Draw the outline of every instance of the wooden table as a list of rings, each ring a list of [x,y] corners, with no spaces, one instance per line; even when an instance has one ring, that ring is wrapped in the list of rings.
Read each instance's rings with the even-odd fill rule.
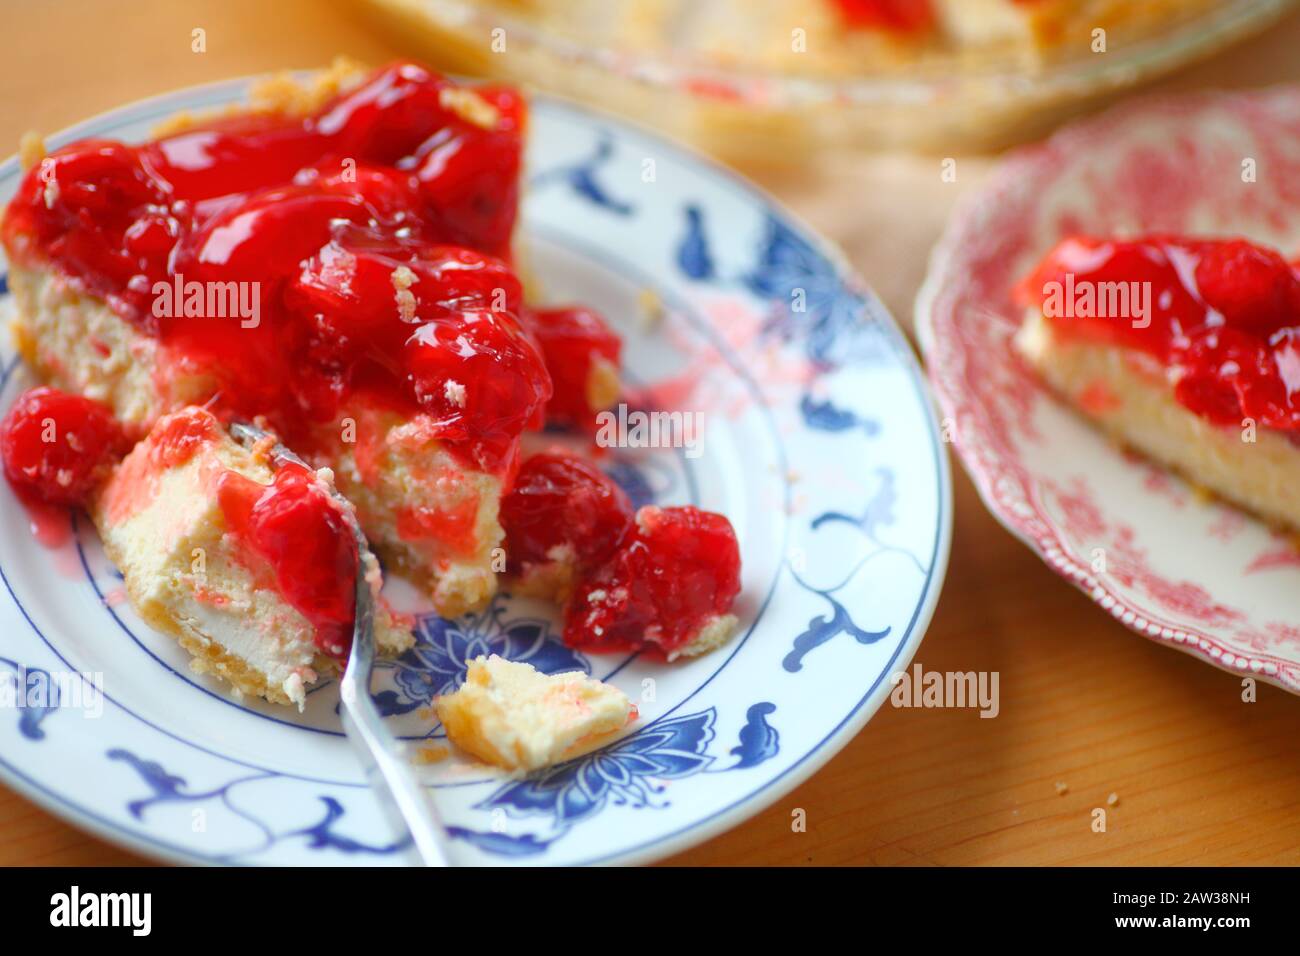
[[[955,461],[956,520],[950,568],[939,610],[917,657],[929,671],[999,671],[1002,712],[990,721],[971,710],[882,710],[864,731],[811,780],[741,827],[672,859],[678,864],[1300,864],[1300,700],[1263,685],[1256,703],[1242,703],[1239,678],[1136,636],[1089,602],[993,521]],[[318,0],[226,0],[194,3],[69,0],[10,3],[0,8],[0,143],[14,143],[27,128],[49,131],[131,100],[198,82],[273,69],[321,65],[340,51],[376,63],[401,53],[356,20],[347,6]],[[937,159],[884,157],[827,163],[823,169],[765,178],[765,184],[842,245],[901,320],[907,322],[929,251],[957,195],[978,184],[990,161],[961,157],[956,184],[941,182]],[[83,833],[0,787],[0,864],[135,864],[141,859]],[[1300,20],[1292,19],[1269,34],[1161,83],[1166,89],[1300,80]],[[1117,793],[1105,833],[1092,833],[1089,813]],[[189,37],[196,26],[207,30],[207,52],[192,53]],[[794,809],[806,811],[807,832],[791,832]]]

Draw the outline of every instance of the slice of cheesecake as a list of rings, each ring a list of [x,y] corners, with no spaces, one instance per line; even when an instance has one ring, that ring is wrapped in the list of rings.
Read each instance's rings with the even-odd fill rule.
[[[637,718],[637,710],[624,692],[578,672],[545,675],[526,663],[511,662],[495,655],[470,660],[465,682],[455,693],[437,698],[434,706],[452,744],[486,762],[510,771],[535,771],[573,757],[600,745]]]
[[[1203,240],[1159,236],[1123,241],[1072,238],[1054,248],[1020,287],[1019,297],[1029,308],[1014,341],[1015,349],[1058,394],[1124,444],[1177,471],[1194,484],[1251,511],[1275,525],[1300,530],[1300,288],[1300,272],[1277,253],[1239,239]]]
[[[522,151],[524,102],[513,90],[464,88],[413,64],[401,63],[369,73],[342,66],[304,84],[284,77],[256,89],[249,107],[213,118],[178,118],[161,137],[141,145],[82,140],[47,156],[30,143],[25,155],[33,165],[6,213],[0,235],[11,263],[9,280],[17,306],[14,335],[23,356],[44,381],[107,405],[131,437],[139,438],[164,414],[189,405],[209,405],[225,419],[261,417],[308,462],[332,470],[378,553],[427,588],[438,611],[448,616],[483,607],[495,592],[503,536],[497,508],[518,460],[518,442],[525,428],[539,425],[553,389],[539,345],[521,324],[522,290],[509,263]]]
[[[89,509],[109,557],[124,575],[126,591],[135,610],[151,626],[174,637],[192,656],[191,669],[226,681],[237,692],[303,708],[307,688],[320,677],[340,672],[351,646],[356,573],[366,578],[376,598],[375,644],[382,654],[398,654],[412,646],[412,635],[379,598],[380,571],[368,548],[358,558],[343,506],[330,493],[331,474],[284,463],[273,470],[264,445],[249,449],[231,439],[214,414],[194,406],[160,418],[89,501]]]

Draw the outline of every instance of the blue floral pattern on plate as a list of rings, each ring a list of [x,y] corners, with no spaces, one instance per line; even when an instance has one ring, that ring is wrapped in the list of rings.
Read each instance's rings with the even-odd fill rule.
[[[418,707],[428,707],[436,696],[453,692],[465,678],[469,661],[477,657],[497,654],[510,660],[528,663],[547,674],[579,670],[590,674],[590,665],[582,654],[566,646],[552,633],[550,621],[522,619],[502,622],[508,606],[498,597],[481,613],[453,621],[430,615],[420,617],[415,626],[416,645],[397,661],[377,661],[376,669],[381,673],[390,671],[394,689],[377,691],[374,696],[384,716],[404,714]]]

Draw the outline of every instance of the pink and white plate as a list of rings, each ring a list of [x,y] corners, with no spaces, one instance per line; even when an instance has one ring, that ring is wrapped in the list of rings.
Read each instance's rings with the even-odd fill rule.
[[[1145,100],[1067,128],[1044,143],[1014,153],[956,213],[934,254],[916,308],[917,331],[941,409],[945,437],[952,440],[990,511],[1058,571],[1130,628],[1242,675],[1253,675],[1300,694],[1300,552],[1287,537],[1226,504],[1201,500],[1185,482],[1139,457],[1124,453],[1048,392],[1009,347],[1022,312],[1012,303],[1012,286],[1059,239],[1071,233],[1126,235],[1158,231],[1208,235],[1239,235],[1272,245],[1291,258],[1300,253],[1300,88],[1280,88],[1254,92]]]

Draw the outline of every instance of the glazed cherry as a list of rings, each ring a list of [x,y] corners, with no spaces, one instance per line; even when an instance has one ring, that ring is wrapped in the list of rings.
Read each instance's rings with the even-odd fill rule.
[[[582,306],[549,309],[525,310],[521,315],[524,325],[541,346],[547,368],[554,383],[554,395],[546,407],[546,419],[556,424],[585,427],[593,427],[595,414],[607,408],[617,399],[621,341],[597,312]]]
[[[1232,326],[1266,337],[1278,329],[1300,325],[1300,277],[1289,263],[1275,251],[1256,246],[1241,239],[1200,245],[1201,255],[1194,274],[1203,302],[1224,315]]]
[[[357,550],[352,534],[341,508],[311,471],[293,463],[283,463],[277,471],[272,485],[265,486],[233,471],[223,472],[217,484],[218,501],[229,529],[250,549],[273,567],[279,592],[316,628],[315,642],[322,652],[338,660],[345,660],[351,646],[355,606],[354,582],[357,571]]]
[[[519,280],[502,261],[467,248],[451,246],[425,246],[409,251],[374,237],[354,234],[330,242],[304,261],[298,275],[289,282],[285,292],[286,307],[308,328],[313,349],[327,362],[333,352],[340,358],[369,357],[382,365],[398,354],[420,322],[436,318],[456,318],[461,311],[516,311],[523,295]]]
[[[121,428],[106,407],[90,400],[42,386],[24,392],[0,424],[0,455],[6,476],[14,488],[26,498],[55,505],[83,506],[125,447]]]
[[[1300,429],[1300,400],[1296,399],[1297,338],[1300,334],[1300,271],[1272,250],[1238,239],[1194,239],[1158,235],[1123,242],[1076,237],[1063,241],[1049,253],[1017,291],[1020,302],[1044,309],[1053,328],[1063,336],[1112,344],[1146,353],[1169,369],[1179,403],[1215,423],[1239,425],[1247,417],[1264,426],[1280,429]],[[1056,313],[1065,300],[1051,298],[1062,289],[1091,290],[1101,302],[1100,289],[1123,290],[1129,302],[1145,302],[1147,315],[1130,305],[1129,314],[1082,316]]]
[[[726,517],[691,507],[660,508],[648,505],[637,512],[635,528],[611,559],[578,583],[565,607],[564,641],[571,646],[593,651],[614,651],[652,647],[672,658],[712,620],[729,612],[740,589],[740,554],[734,531]]]
[[[413,168],[429,213],[446,241],[473,246],[503,258],[509,258],[509,243],[516,215],[525,108],[523,98],[513,90],[484,86],[475,89],[481,103],[458,109],[459,93],[449,81],[416,64],[400,63],[376,72],[368,81],[322,112],[315,127],[333,140],[332,149],[341,156],[365,156],[381,163]]]
[[[551,380],[533,343],[510,314],[483,310],[461,312],[453,319],[433,319],[418,326],[404,345],[403,360],[420,406],[435,419],[435,435],[465,450],[479,468],[490,471],[510,471],[517,456],[518,436],[534,421],[552,394]]]
[[[530,567],[557,561],[570,565],[582,574],[609,560],[633,525],[633,510],[627,495],[596,466],[572,455],[536,454],[523,461],[511,492],[502,499],[499,518],[506,533],[505,547],[511,574],[525,574]]]

